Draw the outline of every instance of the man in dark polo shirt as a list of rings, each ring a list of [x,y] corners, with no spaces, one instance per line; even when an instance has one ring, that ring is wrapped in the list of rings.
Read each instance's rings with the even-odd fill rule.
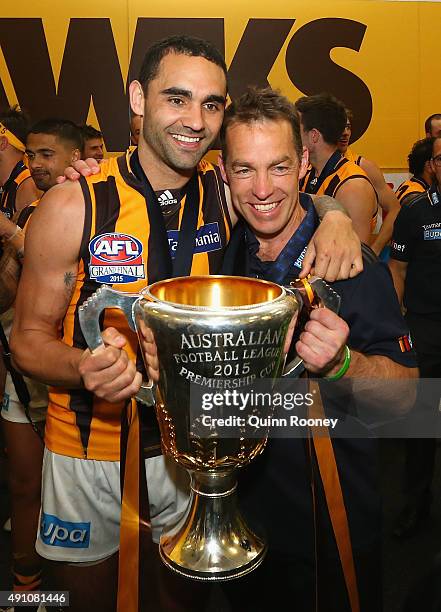
[[[298,612],[328,612],[381,612],[380,498],[377,487],[377,455],[375,441],[366,437],[366,429],[360,428],[360,439],[330,439],[323,458],[323,444],[296,439],[270,439],[264,454],[241,474],[240,494],[245,513],[261,523],[268,534],[269,552],[261,567],[246,577],[224,586],[234,610],[251,609],[255,612],[293,608]],[[307,154],[302,150],[297,113],[287,99],[270,90],[250,90],[227,109],[221,134],[223,154],[223,178],[230,186],[233,203],[242,220],[234,230],[225,256],[223,273],[252,276],[286,284],[298,277],[305,248],[317,222],[309,195],[298,193],[298,180],[307,168]],[[354,390],[359,383],[357,379],[416,378],[415,358],[410,348],[403,351],[399,339],[407,333],[387,267],[379,262],[370,250],[366,248],[363,273],[352,279],[333,283],[333,288],[342,298],[340,317],[326,308],[313,310],[295,347],[309,374],[333,382],[350,376]],[[407,395],[398,409],[395,392],[385,393],[384,384],[381,389],[381,407],[405,410],[413,399]],[[335,527],[344,514],[348,531],[342,539]],[[336,478],[330,484],[321,471],[334,464]],[[379,401],[379,389],[372,385],[365,398]],[[342,494],[336,504],[329,500],[338,490]],[[349,546],[349,554],[341,551],[340,546]],[[322,478],[311,477],[319,470]],[[328,401],[322,392],[326,410]]]
[[[389,264],[399,300],[406,308],[406,320],[409,326],[422,378],[441,378],[441,286],[440,281],[441,271],[441,136],[433,140],[431,167],[435,177],[435,182],[429,190],[403,205],[395,222],[391,250],[391,259]],[[416,439],[406,439],[405,505],[395,525],[394,532],[397,537],[405,537],[415,532],[428,515],[432,499],[432,494],[430,488],[433,474],[436,445],[435,439]]]

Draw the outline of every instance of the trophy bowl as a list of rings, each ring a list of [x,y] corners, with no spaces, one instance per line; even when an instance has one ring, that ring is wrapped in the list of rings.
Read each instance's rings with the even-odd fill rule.
[[[236,468],[245,466],[264,449],[267,433],[263,427],[261,435],[247,437],[238,429],[232,437],[199,434],[193,408],[196,388],[212,392],[251,387],[257,379],[274,379],[280,372],[284,357],[284,345],[290,322],[299,308],[299,302],[290,290],[270,282],[251,278],[220,276],[194,276],[169,279],[152,284],[139,294],[122,294],[106,287],[99,290],[80,310],[80,323],[87,343],[91,349],[101,343],[98,319],[100,312],[107,307],[118,307],[124,310],[131,325],[140,333],[141,321],[153,331],[158,353],[160,376],[156,392],[156,411],[161,433],[163,451],[191,474],[191,494],[187,511],[176,523],[165,528],[160,539],[160,556],[164,563],[175,572],[196,580],[226,580],[240,577],[255,569],[263,560],[266,550],[264,538],[247,527],[236,506]],[[265,406],[262,416],[269,416],[272,408]]]

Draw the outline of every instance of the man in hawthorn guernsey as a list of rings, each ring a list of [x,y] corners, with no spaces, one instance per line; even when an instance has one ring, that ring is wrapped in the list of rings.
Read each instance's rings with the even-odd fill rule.
[[[15,230],[15,224],[9,225],[6,220],[11,219],[15,212],[20,210],[38,198],[40,194],[30,176],[30,172],[24,163],[24,155],[26,134],[29,127],[29,118],[16,106],[0,112],[0,212],[4,214],[0,220],[0,257],[3,251],[3,243],[9,239]],[[0,401],[2,396],[6,372],[1,358],[0,361]],[[2,316],[0,320],[5,328],[10,328],[11,321]]]
[[[0,211],[10,219],[15,213],[34,201],[41,195],[31,178],[30,172],[24,162],[25,141],[29,125],[28,117],[16,107],[0,113],[0,185],[1,189],[0,198]]]
[[[430,163],[434,178],[434,183],[428,190],[403,204],[395,223],[389,264],[400,303],[406,308],[406,316],[417,357],[422,378],[441,378],[441,295],[439,279],[441,272],[441,137],[433,139],[432,154]],[[432,500],[431,483],[433,475],[436,446],[436,440],[428,438],[420,439],[406,439],[405,485],[404,490],[406,502],[395,525],[394,532],[397,537],[405,537],[415,532],[424,522],[428,516]]]
[[[399,211],[399,203],[397,197],[386,182],[380,169],[375,162],[353,152],[349,147],[352,131],[352,112],[346,108],[346,126],[338,142],[338,147],[343,156],[347,159],[354,162],[365,171],[375,190],[382,213],[378,215],[378,221],[377,226],[374,231],[370,245],[374,252],[379,255],[384,247],[389,243],[392,233],[394,221]]]
[[[132,466],[133,451],[138,449],[140,419],[153,440],[153,410],[144,408],[139,413],[133,397],[140,388],[141,375],[136,368],[137,340],[119,311],[107,310],[104,316],[104,346],[92,354],[87,348],[78,323],[78,308],[103,282],[123,291],[136,292],[155,281],[175,275],[218,273],[234,218],[219,170],[200,159],[216,139],[222,122],[227,90],[225,62],[217,50],[205,41],[179,35],[152,45],[143,61],[139,80],[131,82],[129,90],[132,112],[143,117],[138,148],[118,158],[106,159],[92,171],[80,164],[88,178],[63,184],[46,194],[30,222],[22,277],[17,298],[12,350],[16,363],[22,371],[52,386],[47,417],[41,517],[37,548],[50,562],[53,588],[70,590],[71,610],[95,609],[105,612],[115,609],[119,549],[118,611],[132,612],[142,609],[198,610],[202,604],[201,589],[157,566],[152,539],[157,543],[162,526],[180,513],[187,501],[186,479],[181,493],[182,472],[152,444],[144,469],[120,468],[120,448],[128,466]],[[331,211],[305,257],[307,273],[315,256],[318,273],[333,278],[357,274],[361,267],[360,251],[354,249],[346,215]],[[120,474],[124,482],[121,513]],[[337,257],[329,258],[337,246]]]
[[[83,139],[82,159],[93,158],[100,161],[104,158],[103,146],[104,146],[102,133],[91,125],[85,125],[80,127]]]
[[[409,171],[412,175],[409,179],[400,184],[396,191],[397,197],[401,205],[409,202],[417,196],[427,191],[433,183],[434,175],[431,162],[434,137],[429,137],[418,141],[414,144],[411,151],[408,156],[408,161]]]
[[[354,227],[362,242],[370,243],[372,231],[375,227],[378,207],[375,191],[366,173],[356,164],[344,158],[338,148],[338,142],[346,124],[346,111],[344,105],[331,95],[321,94],[298,99],[296,105],[300,117],[303,146],[307,147],[312,168],[300,182],[301,191],[312,194],[333,196],[345,206],[353,222]]]
[[[9,460],[8,471],[11,499],[12,553],[13,558],[14,590],[27,592],[41,588],[41,559],[35,550],[35,534],[37,530],[40,506],[41,468],[43,456],[43,445],[30,423],[21,399],[21,393],[30,393],[29,416],[34,423],[44,423],[48,398],[45,386],[28,379],[17,381],[19,395],[8,373],[5,391],[5,399],[1,413]],[[26,151],[31,175],[39,189],[45,192],[55,185],[57,177],[80,156],[82,141],[79,129],[72,122],[56,119],[41,121],[33,126],[27,136]],[[8,309],[9,319],[13,319],[13,310],[10,306],[15,300],[24,242],[23,230],[39,201],[35,201],[15,215],[14,221],[7,221],[13,227],[11,236],[0,263],[0,310],[2,314]],[[14,269],[14,276],[8,273]]]

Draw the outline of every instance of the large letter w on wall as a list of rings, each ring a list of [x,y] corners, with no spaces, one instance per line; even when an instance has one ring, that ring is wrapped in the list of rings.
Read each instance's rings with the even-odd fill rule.
[[[29,112],[34,121],[44,117],[63,117],[82,124],[86,121],[91,97],[109,150],[123,150],[128,142],[128,107],[122,75],[109,18],[85,18],[71,19],[66,42],[57,91],[42,22],[39,18],[28,18],[0,19],[0,42],[20,106]],[[0,104],[6,104],[5,92],[0,87]]]

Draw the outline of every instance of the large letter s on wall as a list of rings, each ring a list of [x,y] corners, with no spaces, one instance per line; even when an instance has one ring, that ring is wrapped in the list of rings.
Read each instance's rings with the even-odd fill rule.
[[[344,102],[347,107],[353,111],[354,115],[352,130],[352,141],[358,140],[368,128],[372,115],[372,98],[369,90],[365,83],[356,75],[336,64],[330,59],[330,51],[336,47],[345,47],[359,51],[366,29],[364,24],[349,19],[325,18],[310,22],[298,30],[289,42],[286,54],[286,66],[289,77],[298,89],[306,95],[311,95],[323,92],[331,93]]]

